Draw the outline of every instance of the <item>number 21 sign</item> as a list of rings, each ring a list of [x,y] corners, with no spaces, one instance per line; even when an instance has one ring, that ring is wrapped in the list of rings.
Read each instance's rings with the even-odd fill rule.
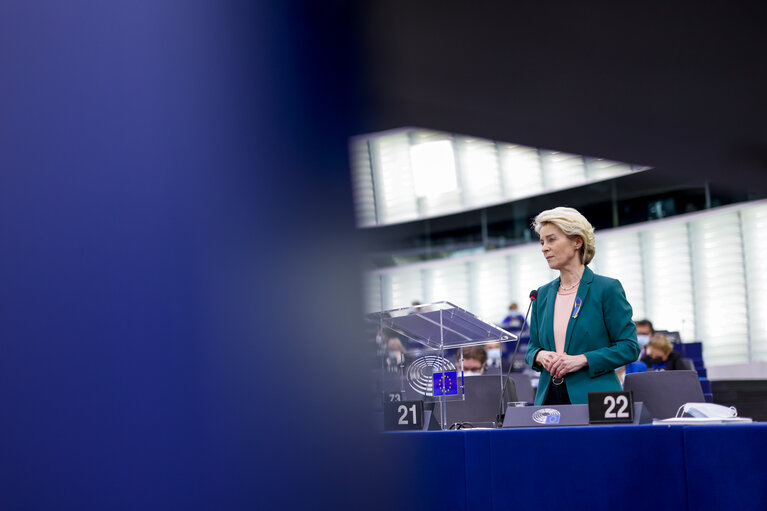
[[[414,430],[423,429],[424,425],[424,412],[423,401],[403,401],[399,402],[390,402],[384,403],[384,429],[389,430]]]

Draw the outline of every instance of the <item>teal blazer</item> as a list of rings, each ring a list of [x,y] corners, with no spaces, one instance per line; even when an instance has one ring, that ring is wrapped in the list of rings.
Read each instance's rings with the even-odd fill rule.
[[[572,404],[586,404],[588,392],[622,390],[614,369],[637,360],[640,351],[636,335],[636,327],[632,320],[633,313],[622,286],[618,280],[595,274],[586,266],[577,292],[575,305],[567,326],[565,352],[570,355],[585,354],[589,364],[585,367],[565,376],[568,393]],[[537,299],[533,302],[530,326],[530,338],[526,355],[526,362],[541,375],[535,399],[535,405],[542,405],[545,401],[551,382],[551,374],[533,361],[539,350],[555,351],[553,327],[554,306],[560,282],[558,278],[539,288]]]

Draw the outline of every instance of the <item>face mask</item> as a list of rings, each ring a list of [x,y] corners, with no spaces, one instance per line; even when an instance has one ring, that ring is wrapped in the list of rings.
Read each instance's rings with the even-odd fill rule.
[[[464,371],[464,376],[474,376],[481,375],[482,373],[478,371]]]
[[[495,360],[499,360],[501,357],[501,349],[499,348],[494,348],[487,350],[487,355],[489,360],[493,361]]]
[[[401,363],[402,361],[402,355],[400,352],[396,351],[394,352],[389,352],[388,356],[391,362],[397,364]]]
[[[711,403],[688,403],[683,405],[677,413],[677,417],[679,417],[686,413],[694,417],[705,418],[728,418],[737,416],[737,411],[735,407],[728,407]]]
[[[644,347],[645,346],[649,343],[650,337],[648,334],[638,334],[637,336],[637,340],[640,346]]]
[[[661,358],[649,358],[650,367],[651,366],[659,366],[665,364],[664,360]]]

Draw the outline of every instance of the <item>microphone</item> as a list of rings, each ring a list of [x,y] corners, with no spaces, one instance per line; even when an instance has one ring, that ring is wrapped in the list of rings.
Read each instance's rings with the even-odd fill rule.
[[[498,423],[502,424],[505,415],[504,398],[507,390],[507,386],[514,363],[515,358],[521,341],[521,336],[527,323],[527,319],[530,313],[533,302],[537,299],[538,292],[535,288],[529,294],[530,301],[523,321],[517,334],[517,344],[513,353],[509,367],[505,377],[502,383],[502,390],[500,398],[501,404],[500,412],[498,415]]]

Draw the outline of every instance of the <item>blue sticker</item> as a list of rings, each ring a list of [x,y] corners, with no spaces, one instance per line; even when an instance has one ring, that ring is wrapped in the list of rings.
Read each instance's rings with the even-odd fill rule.
[[[555,424],[559,423],[560,417],[560,415],[549,415],[546,419],[546,423],[551,423]]]
[[[576,297],[575,301],[575,305],[574,305],[572,318],[577,318],[582,304],[582,301],[580,297]]]

